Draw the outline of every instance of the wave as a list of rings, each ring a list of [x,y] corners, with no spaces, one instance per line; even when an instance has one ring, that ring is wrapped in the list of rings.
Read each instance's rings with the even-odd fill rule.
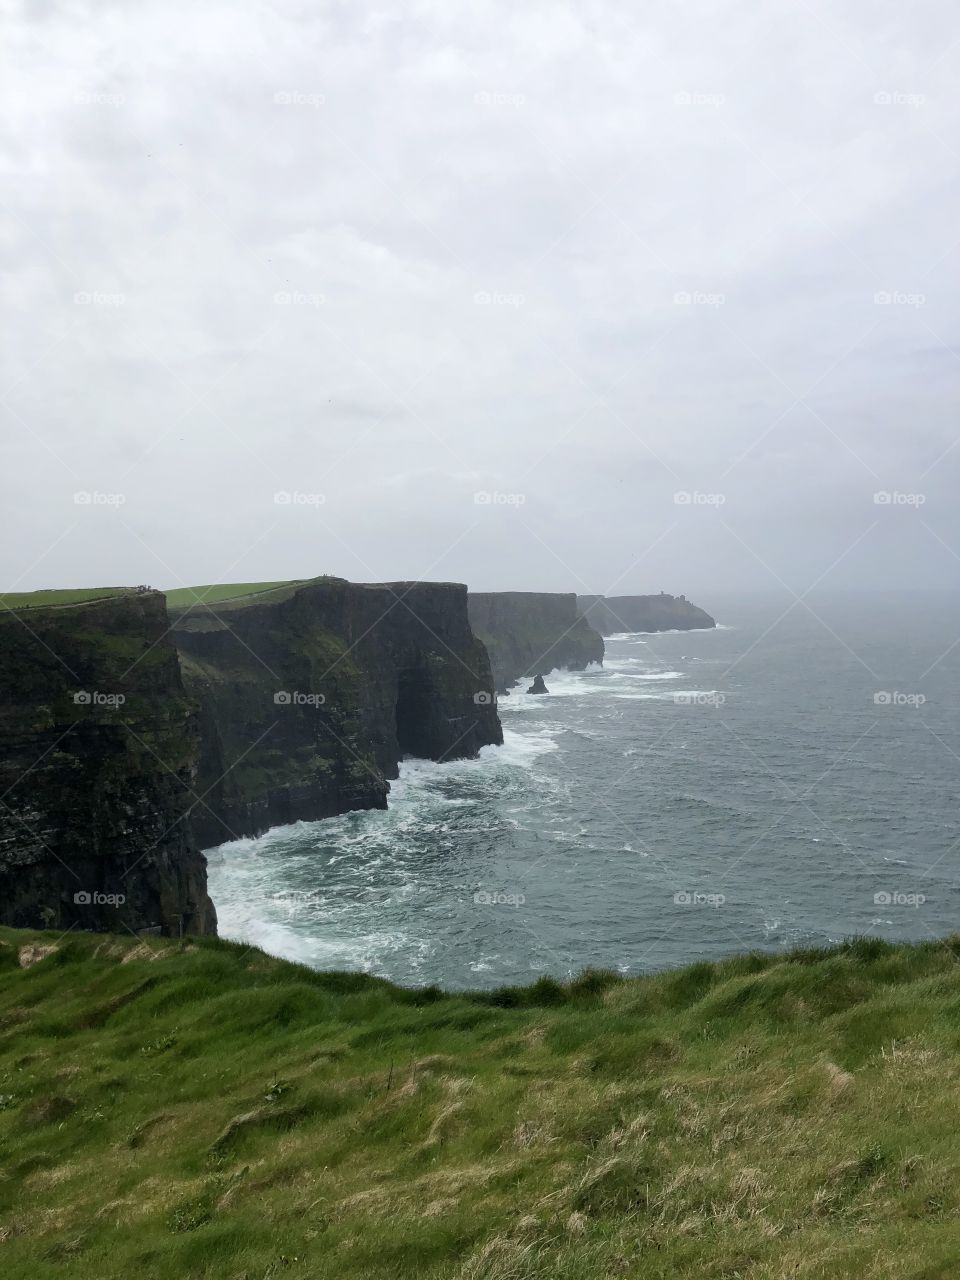
[[[679,706],[694,705],[698,699],[721,696],[725,699],[730,698],[726,692],[717,690],[689,689],[672,689],[654,692],[614,692],[609,696],[618,700],[636,700],[670,702],[677,702]],[[708,705],[707,710],[718,709]],[[696,708],[703,711],[703,706]]]
[[[675,635],[681,635],[701,633],[712,633],[716,631],[736,630],[734,627],[718,623],[715,627],[693,628],[677,628],[648,631],[640,630],[636,631],[612,633],[605,638],[612,641],[622,641],[629,642],[640,636]]]
[[[312,921],[308,912],[298,911],[294,920],[284,902],[265,895],[249,903],[236,896],[221,894],[218,909],[220,936],[245,944],[258,947],[272,955],[319,969],[343,968],[374,972],[388,968],[390,956],[403,955],[405,963],[416,969],[429,957],[431,947],[427,939],[419,939],[401,929],[360,932],[342,928],[330,930],[328,921],[320,911]]]
[[[611,672],[611,679],[630,680],[637,680],[655,682],[686,678],[687,673],[678,671],[647,672],[643,673],[618,672]]]

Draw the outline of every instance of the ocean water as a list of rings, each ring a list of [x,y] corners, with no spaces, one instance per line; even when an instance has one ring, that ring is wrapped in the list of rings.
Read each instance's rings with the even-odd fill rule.
[[[223,934],[316,967],[365,970],[403,983],[475,988],[576,974],[588,965],[640,973],[745,950],[823,944],[863,932],[898,940],[939,937],[960,927],[960,595],[872,594],[811,596],[806,604],[774,596],[703,599],[722,625],[715,631],[609,637],[604,667],[548,676],[549,696],[531,696],[520,690],[500,702],[506,742],[475,760],[441,765],[409,759],[392,789],[389,809],[274,829],[262,837],[228,843],[211,852],[210,885]]]

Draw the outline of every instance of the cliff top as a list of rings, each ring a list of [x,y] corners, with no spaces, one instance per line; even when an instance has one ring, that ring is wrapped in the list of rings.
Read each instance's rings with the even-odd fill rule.
[[[186,587],[165,591],[169,608],[182,608],[197,603],[215,603],[239,599],[253,595],[267,594],[280,588],[297,584],[301,580],[279,580],[267,582],[253,583],[209,584]]]
[[[71,589],[45,589],[28,592],[9,592],[0,594],[0,607],[15,611],[27,609],[71,606],[106,599],[137,594],[137,588],[129,587],[91,587]]]
[[[288,599],[298,590],[304,587],[323,584],[346,586],[362,589],[394,590],[407,592],[416,587],[455,587],[466,590],[463,584],[416,580],[373,583],[358,583],[333,575],[319,575],[313,578],[254,583],[210,584],[165,591],[168,608],[172,614],[181,614],[203,605],[217,605],[217,613],[264,603],[279,603]]]
[[[0,938],[0,1143],[8,1176],[1,1184],[5,1275],[68,1275],[80,1280],[211,1275],[459,1278],[748,1275],[930,1277],[954,1274],[960,1189],[960,1081],[955,1012],[960,996],[960,939],[906,946],[867,939],[779,956],[750,954],[633,980],[604,972],[475,995],[404,989],[361,974],[315,972],[230,942],[1,931]]]
[[[470,590],[470,597],[476,599],[495,599],[508,598],[522,601],[540,598],[556,598],[565,600],[576,599],[576,593],[572,592],[510,590],[506,591],[485,591],[481,592]]]

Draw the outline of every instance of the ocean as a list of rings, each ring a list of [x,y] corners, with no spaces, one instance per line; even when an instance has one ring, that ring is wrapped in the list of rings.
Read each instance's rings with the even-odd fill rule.
[[[543,973],[566,979],[592,965],[634,975],[740,951],[826,944],[862,933],[893,939],[936,938],[957,930],[960,914],[960,593],[821,593],[803,601],[768,594],[697,599],[719,619],[716,631],[610,636],[603,667],[548,675],[546,696],[527,695],[526,682],[500,704],[505,746],[484,748],[479,759],[445,764],[405,760],[387,809],[285,827],[210,850],[210,889],[224,935],[317,968],[363,970],[401,983],[475,989],[531,981]]]

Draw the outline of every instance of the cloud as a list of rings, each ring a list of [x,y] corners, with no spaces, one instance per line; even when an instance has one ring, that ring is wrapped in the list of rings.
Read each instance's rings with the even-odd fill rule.
[[[607,3],[453,7],[411,2],[396,12],[282,3],[258,8],[147,3],[133,7],[30,5],[12,22],[2,100],[10,127],[0,157],[10,210],[0,243],[9,337],[0,354],[0,411],[10,443],[1,499],[18,535],[2,549],[5,586],[254,580],[328,570],[368,579],[438,575],[492,588],[622,590],[805,586],[827,571],[827,585],[953,585],[960,537],[956,512],[958,326],[955,296],[956,60],[945,3],[915,13],[858,1],[844,8],[695,3],[644,14]],[[877,511],[876,490],[924,491],[923,509]],[[293,489],[325,494],[324,505],[277,511],[271,495]],[[77,513],[76,490],[125,494],[124,504]],[[723,492],[725,504],[676,509],[674,493]],[[474,505],[477,489],[525,495],[523,504]]]

